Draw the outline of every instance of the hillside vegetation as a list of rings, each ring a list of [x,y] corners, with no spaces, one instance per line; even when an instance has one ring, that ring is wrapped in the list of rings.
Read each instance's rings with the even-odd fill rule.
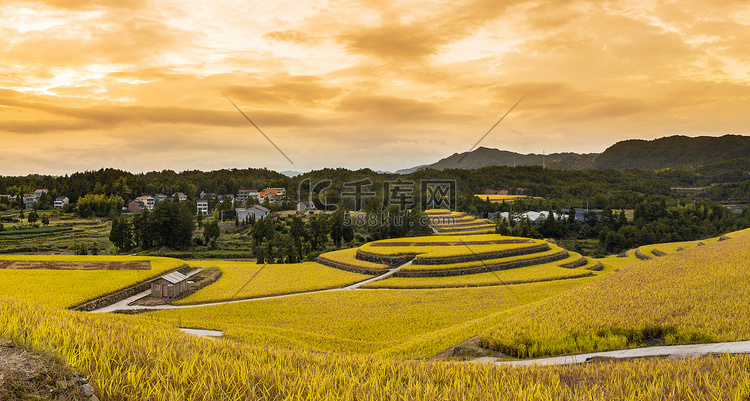
[[[670,136],[649,141],[633,139],[619,142],[608,148],[598,156],[593,165],[595,169],[614,169],[621,170],[634,168],[651,170],[668,168],[677,169],[691,169],[723,161],[739,158],[750,158],[750,137],[735,135],[727,135],[719,137],[712,137],[704,136],[700,137]]]

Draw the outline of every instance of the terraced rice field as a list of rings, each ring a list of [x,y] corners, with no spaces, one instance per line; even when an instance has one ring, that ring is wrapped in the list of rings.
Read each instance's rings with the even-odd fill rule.
[[[158,276],[164,272],[184,266],[184,261],[169,258],[114,256],[41,256],[0,255],[0,267],[5,264],[6,268],[0,268],[0,296],[10,296],[56,306],[71,307],[117,291],[121,289]]]
[[[590,363],[555,367],[531,367],[521,368],[462,363],[451,363],[311,352],[245,344],[232,341],[202,339],[179,332],[148,316],[124,316],[83,314],[12,300],[0,300],[0,338],[13,340],[16,345],[34,352],[50,354],[69,363],[73,369],[89,378],[99,398],[105,400],[159,401],[164,400],[291,400],[486,400],[490,399],[515,400],[574,400],[715,399],[740,400],[750,392],[750,356],[727,356],[686,360],[649,359],[615,362]]]
[[[274,264],[260,265],[255,263],[228,261],[203,261],[191,265],[205,268],[210,267],[218,267],[222,272],[222,276],[214,283],[174,303],[178,305],[216,302],[243,299],[310,291],[340,287],[362,281],[370,277],[329,267],[313,262],[307,262],[296,264]]]
[[[482,200],[487,200],[488,198],[490,202],[512,202],[516,200],[521,199],[529,198],[529,196],[523,195],[494,195],[476,194],[474,195]]]
[[[184,327],[222,330],[226,337],[244,342],[261,345],[333,352],[374,353],[381,355],[413,357],[430,357],[497,324],[497,314],[562,293],[596,279],[592,277],[521,284],[510,286],[494,286],[467,288],[339,291],[249,302],[161,311],[150,313],[157,320]]]
[[[468,287],[506,285],[587,277],[596,275],[593,270],[601,270],[601,263],[584,257],[574,252],[570,252],[568,258],[555,262],[512,269],[465,275],[441,277],[391,277],[387,279],[367,284],[362,288],[377,289],[435,288]],[[582,264],[575,267],[562,267],[569,264]]]
[[[326,253],[321,255],[317,258],[317,262],[331,267],[358,272],[366,272],[371,274],[375,274],[386,271],[391,267],[385,264],[377,263],[356,259],[357,248],[350,248]]]
[[[691,248],[662,257],[638,263],[583,288],[579,288],[528,308],[521,308],[505,318],[501,324],[481,336],[486,346],[520,357],[532,357],[581,352],[600,351],[636,346],[647,343],[677,344],[750,340],[750,305],[747,301],[750,296],[750,237],[739,236],[727,240]]]
[[[494,232],[495,225],[487,219],[478,219],[460,212],[451,212],[445,209],[431,209],[424,212],[430,219],[430,225],[437,234],[446,235],[477,235],[486,234],[489,232]]]

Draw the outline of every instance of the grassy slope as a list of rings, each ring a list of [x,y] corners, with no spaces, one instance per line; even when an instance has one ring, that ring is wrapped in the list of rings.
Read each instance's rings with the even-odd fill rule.
[[[190,263],[195,266],[206,267],[219,267],[222,271],[222,275],[217,282],[204,288],[185,298],[175,302],[175,304],[192,304],[221,301],[252,298],[340,287],[367,279],[372,276],[363,275],[332,268],[313,262],[307,262],[296,264],[276,264],[260,265],[255,263],[226,261],[203,261]]]
[[[76,261],[80,260],[93,261],[151,261],[151,270],[105,270],[83,271],[59,270],[28,270],[0,269],[0,296],[6,295],[50,305],[55,305],[65,307],[71,307],[154,277],[167,270],[174,269],[184,264],[181,260],[166,258],[153,258],[118,256],[51,256],[19,255],[0,255],[0,260],[51,261]]]

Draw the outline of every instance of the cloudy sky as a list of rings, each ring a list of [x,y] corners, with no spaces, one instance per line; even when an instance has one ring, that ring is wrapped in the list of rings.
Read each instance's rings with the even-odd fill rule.
[[[746,0],[617,1],[407,0],[242,0],[2,0],[0,6],[0,175],[59,174],[110,167],[136,171],[266,167],[279,171],[338,167],[394,170],[429,162],[469,149],[521,96],[527,96],[481,144],[523,153],[600,152],[613,143],[628,138],[650,139],[672,135],[750,134],[750,3]],[[225,97],[232,99],[294,162],[290,163],[249,124]]]

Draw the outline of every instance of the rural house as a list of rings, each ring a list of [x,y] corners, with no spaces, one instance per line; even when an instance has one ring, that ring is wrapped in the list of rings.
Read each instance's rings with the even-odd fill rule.
[[[69,198],[64,196],[60,196],[62,197],[57,197],[54,202],[54,208],[59,209],[60,209],[64,207],[69,204]]]
[[[297,210],[299,211],[303,211],[316,210],[316,208],[313,202],[309,200],[301,200],[297,205]]]
[[[196,204],[197,212],[197,214],[206,215],[208,215],[209,211],[209,205],[208,200],[198,200]]]
[[[188,277],[178,272],[172,272],[151,281],[151,294],[153,297],[166,298],[174,298],[178,296],[187,289],[187,279]]]

